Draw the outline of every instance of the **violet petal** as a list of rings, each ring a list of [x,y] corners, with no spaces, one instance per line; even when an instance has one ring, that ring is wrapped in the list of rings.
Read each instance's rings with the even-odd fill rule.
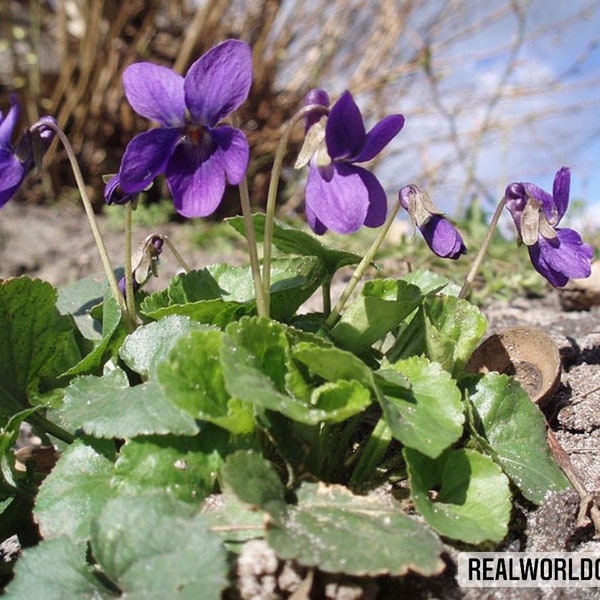
[[[0,112],[0,147],[7,149],[11,149],[11,142],[19,117],[19,107],[14,96],[11,96],[11,106],[5,118]]]
[[[437,255],[443,258],[456,259],[467,251],[460,234],[452,224],[447,219],[440,215],[432,215],[430,219],[419,228],[425,240],[433,252]]]
[[[305,215],[307,222],[315,234],[319,235],[323,235],[327,231],[327,227],[318,219],[311,207],[307,202],[305,205]]]
[[[366,134],[362,117],[359,109],[349,92],[345,92],[333,106],[328,118],[326,128],[326,142],[329,155],[333,160],[351,157],[359,153],[363,146]]]
[[[558,215],[558,222],[562,218],[568,208],[570,189],[570,169],[566,167],[563,167],[558,170],[555,176],[553,184],[553,195],[556,208]]]
[[[222,155],[222,162],[228,182],[231,184],[236,185],[240,183],[245,175],[248,166],[249,158],[249,148],[247,140],[243,132],[237,129],[225,126],[221,126],[214,129],[211,133],[214,141]]]
[[[248,45],[238,40],[227,40],[211,49],[191,65],[185,77],[184,88],[186,104],[194,121],[213,126],[240,106],[247,98],[252,82],[252,62],[251,51]]]
[[[309,209],[313,211],[316,218],[326,227],[336,232],[344,234],[353,232],[359,229],[364,223],[369,206],[369,191],[359,173],[351,166],[340,163],[334,163],[333,174],[329,182],[322,178],[317,168],[311,165],[306,186],[306,202]]]
[[[385,146],[400,132],[404,124],[405,120],[403,115],[396,114],[388,116],[375,125],[367,134],[362,148],[358,154],[350,158],[350,161],[360,163],[369,161],[382,151]]]
[[[591,273],[591,261],[594,254],[592,248],[583,242],[579,234],[575,230],[564,228],[566,229],[556,229],[557,237],[551,240],[540,237],[538,244],[541,255],[546,263],[553,271],[561,273],[569,279],[580,279],[588,277]]]
[[[371,227],[380,227],[385,221],[388,212],[387,197],[385,191],[377,178],[370,171],[354,165],[353,169],[360,177],[367,190],[368,198],[368,205],[367,214],[364,221],[364,225]]]
[[[123,82],[127,99],[135,111],[140,115],[167,127],[182,127],[185,123],[184,80],[182,76],[165,67],[146,62],[133,63],[124,71]]]
[[[122,160],[120,172],[120,182],[122,190],[129,193],[140,192],[146,188],[158,174],[164,173],[169,160],[175,148],[180,143],[181,132],[174,128],[159,128],[138,134],[130,142],[127,147]]]
[[[13,156],[12,153],[0,148],[0,208],[10,200],[17,190],[27,173],[22,163]]]
[[[180,145],[175,151],[169,163],[166,175],[168,184],[172,194],[175,208],[179,213],[188,218],[208,216],[216,210],[222,199],[225,189],[225,171],[222,160],[224,154],[218,149],[206,157],[202,157],[191,148],[185,145]]]

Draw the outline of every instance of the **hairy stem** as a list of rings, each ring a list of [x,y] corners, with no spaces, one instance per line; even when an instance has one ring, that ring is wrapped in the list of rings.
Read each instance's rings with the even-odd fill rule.
[[[167,245],[169,249],[177,261],[187,274],[191,270],[187,263],[179,252],[174,245],[166,235],[161,236],[161,238]]]
[[[272,244],[276,203],[278,183],[287,146],[289,139],[295,125],[309,113],[315,111],[327,112],[328,108],[324,106],[316,104],[312,104],[304,107],[297,112],[289,121],[280,139],[276,150],[271,173],[267,198],[265,224],[263,244],[263,259],[262,282],[264,293],[265,302],[268,309],[270,305],[270,286],[272,251]]]
[[[358,462],[354,469],[350,479],[350,486],[359,486],[367,480],[373,473],[375,469],[385,454],[393,438],[391,430],[382,416],[377,423],[362,451]]]
[[[490,245],[492,237],[495,231],[503,209],[506,203],[506,199],[504,196],[497,206],[487,230],[486,235],[472,265],[470,270],[465,279],[465,281],[458,296],[460,299],[465,298],[470,290],[485,255]]]
[[[325,326],[329,328],[333,327],[338,319],[341,311],[344,307],[348,299],[356,287],[363,276],[365,271],[373,261],[378,250],[389,230],[399,210],[400,205],[397,201],[389,214],[377,237],[355,270],[351,278],[335,306],[325,322]]]
[[[131,321],[135,322],[135,303],[133,282],[132,249],[132,217],[133,209],[130,201],[126,204],[125,219],[125,258],[124,263],[125,285],[125,298],[127,311]]]
[[[43,430],[48,434],[66,443],[70,444],[75,441],[75,436],[50,420],[38,413],[33,413],[27,417],[27,421],[33,426]]]
[[[248,250],[253,281],[257,306],[257,312],[259,317],[269,317],[269,306],[266,298],[260,269],[260,265],[255,231],[253,223],[252,212],[247,181],[245,177],[239,185],[241,207],[244,221],[246,238],[248,243]]]
[[[123,311],[126,312],[126,308],[124,298],[119,289],[117,280],[113,271],[104,242],[96,221],[92,205],[86,190],[82,174],[77,159],[70,143],[67,137],[58,124],[50,120],[40,120],[30,128],[32,132],[38,129],[46,127],[53,130],[59,138],[68,156],[73,174],[79,191],[90,226],[112,294]]]

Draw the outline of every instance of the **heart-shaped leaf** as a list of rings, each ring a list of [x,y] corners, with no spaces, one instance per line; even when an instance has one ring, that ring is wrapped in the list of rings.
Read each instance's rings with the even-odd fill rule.
[[[157,382],[152,380],[130,388],[127,377],[121,369],[115,369],[102,377],[89,375],[75,378],[66,389],[64,402],[60,412],[63,422],[74,429],[81,429],[91,435],[101,438],[128,438],[140,435],[175,433],[182,435],[195,435],[199,430],[193,418],[167,400]]]
[[[464,417],[460,391],[448,372],[442,369],[437,363],[433,363],[424,357],[413,357],[396,363],[391,368],[377,372],[384,380],[382,384],[385,397],[381,400],[384,416],[395,438],[407,446],[415,449],[431,458],[435,458],[444,450],[459,439],[463,432]],[[402,377],[399,386],[397,380],[398,374]],[[407,390],[406,381],[410,386]]]
[[[483,441],[493,457],[518,487],[526,498],[534,503],[541,504],[549,492],[567,488],[569,484],[566,478],[553,461],[546,440],[546,428],[545,417],[523,389],[512,377],[493,372],[486,375],[478,381],[470,397],[475,413],[475,429],[484,437]]]
[[[441,535],[473,544],[479,544],[486,541],[499,542],[507,533],[511,510],[511,495],[508,479],[492,459],[473,450],[466,449],[448,450],[434,460],[412,449],[406,447],[403,452],[407,465],[412,496],[416,508],[429,524]]]
[[[79,361],[81,357],[74,330],[72,318],[61,314],[55,306],[57,295],[55,290],[50,284],[24,277],[0,281],[0,422],[6,422],[7,418],[34,403],[38,394],[58,385],[58,377]]]

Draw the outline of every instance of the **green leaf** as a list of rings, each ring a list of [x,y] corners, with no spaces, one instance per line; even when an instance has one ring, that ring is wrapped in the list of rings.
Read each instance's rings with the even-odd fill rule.
[[[470,396],[471,402],[475,411],[475,428],[484,438],[486,448],[527,499],[537,504],[541,504],[549,492],[568,488],[569,484],[565,476],[553,461],[546,439],[546,425],[545,418],[537,406],[533,403],[517,381],[511,377],[492,372],[479,380]]]
[[[403,453],[406,461],[413,501],[418,511],[433,528],[443,536],[473,544],[479,544],[486,541],[499,542],[507,533],[511,510],[511,495],[508,479],[492,459],[473,450],[464,449],[448,450],[434,460],[410,448],[404,448]],[[438,490],[435,499],[430,496]]]
[[[201,269],[179,274],[172,278],[167,289],[153,294],[145,298],[140,305],[140,310],[143,315],[157,320],[172,315],[186,316],[196,321],[213,324],[222,324],[227,322],[241,311],[251,311],[253,306],[244,306],[244,303],[222,298],[229,292],[221,288],[214,276],[206,269]]]
[[[312,235],[306,233],[275,219],[273,227],[273,245],[283,252],[289,254],[318,257],[323,263],[327,272],[331,277],[339,269],[344,266],[358,264],[363,258],[359,255],[326,247]],[[258,213],[253,215],[253,220],[257,241],[264,241],[265,215]],[[242,217],[238,216],[226,219],[228,224],[241,234],[245,236],[245,225]]]
[[[286,327],[280,323],[264,318],[249,318],[245,317],[238,322],[230,324],[226,330],[226,335],[221,350],[221,361],[225,386],[230,395],[259,407],[279,412],[297,421],[312,423],[309,404],[289,395],[286,388],[289,357],[289,344],[286,334]]]
[[[84,554],[67,536],[43,541],[37,546],[25,549],[15,567],[15,576],[2,597],[12,600],[31,600],[31,598],[50,599],[67,599],[94,600],[116,598],[121,595],[108,590],[93,573],[91,568],[85,563]]]
[[[113,472],[113,463],[103,455],[98,453],[90,446],[81,441],[75,441],[64,453],[41,486],[37,496],[34,513],[39,526],[41,536],[45,539],[54,539],[66,534],[78,547],[83,546],[89,537],[91,519],[96,516],[104,505],[114,494],[109,482]]]
[[[383,337],[394,328],[419,306],[423,299],[422,291],[416,286],[401,280],[389,279],[378,279],[366,282],[360,295],[346,310],[331,331],[331,335],[339,345],[360,355],[375,342]]]
[[[207,428],[199,435],[192,437],[170,436],[156,436],[140,437],[127,441],[121,449],[115,467],[112,485],[120,494],[134,494],[153,491],[165,491],[175,499],[196,504],[213,492],[217,473],[224,460],[223,456],[228,448],[228,437],[225,431]]]
[[[70,376],[89,373],[99,372],[104,364],[112,349],[118,347],[126,334],[126,330],[121,324],[121,310],[117,302],[111,295],[107,295],[102,305],[102,326],[101,339],[91,351],[76,365],[69,370],[66,374]]]
[[[27,420],[30,416],[38,410],[38,406],[15,414],[9,419],[4,427],[0,428],[0,470],[3,480],[11,487],[16,488],[17,484],[14,478],[13,469],[15,462],[15,456],[14,447],[20,432],[20,428],[23,422]]]
[[[239,500],[235,494],[229,490],[225,490],[224,493],[212,495],[203,504],[201,512],[211,532],[220,537],[227,549],[233,552],[239,552],[242,544],[249,540],[264,537],[265,529],[264,513],[258,511],[252,506]]]
[[[122,596],[134,600],[190,599],[219,600],[226,583],[228,568],[225,552],[218,537],[208,531],[204,518],[189,505],[174,501],[167,495],[141,494],[134,496],[120,496],[109,501],[93,523],[91,540],[92,552],[104,572],[122,591]]]
[[[157,319],[173,314],[185,315],[199,321],[223,326],[245,314],[255,310],[255,290],[250,266],[234,266],[224,263],[219,263],[202,270],[178,275],[172,280],[167,291],[151,295],[142,302],[141,311],[144,315]],[[295,258],[273,259],[271,273],[271,314],[274,319],[283,320],[290,318],[301,304],[311,296],[321,283],[323,278],[322,264],[315,257],[293,257]]]
[[[430,358],[444,365],[450,372],[455,373],[461,369],[469,359],[487,329],[487,322],[484,316],[476,306],[465,300],[450,296],[437,296],[430,299],[426,304],[426,311],[428,319],[432,327],[428,328],[428,348]],[[451,341],[452,354],[448,356],[445,352],[437,353],[437,347],[438,338],[441,342]]]
[[[218,299],[184,303],[186,304],[162,304],[154,295],[147,298],[141,305],[141,313],[147,317],[157,320],[176,315],[189,318],[202,323],[211,324],[222,327],[246,314],[251,314],[254,310],[254,306],[246,304]]]
[[[424,357],[413,357],[393,364],[389,370],[382,370],[378,373],[388,385],[383,385],[385,399],[381,401],[385,419],[395,438],[407,446],[415,449],[431,458],[436,458],[448,447],[459,439],[463,432],[464,417],[460,391],[451,376],[436,363],[432,363]],[[407,390],[402,379],[402,385],[396,385],[398,373],[411,385]]]
[[[416,286],[420,289],[423,296],[426,296],[440,292],[443,290],[445,295],[457,295],[461,288],[446,277],[438,273],[423,269],[420,269],[410,272],[402,277],[401,280]]]
[[[196,419],[212,422],[236,434],[250,433],[255,427],[252,405],[245,403],[231,395],[226,388],[220,357],[221,352],[224,347],[224,335],[220,330],[211,331],[194,331],[177,342],[168,359],[158,366],[158,380],[167,398],[174,404]]]
[[[292,317],[300,306],[312,295],[322,282],[324,275],[322,265],[315,257],[307,256],[272,260],[271,269],[271,317],[276,320],[283,321]],[[209,270],[221,287],[227,291],[226,300],[233,300],[239,302],[255,302],[254,282],[249,266],[235,267],[225,264],[209,265]]]
[[[453,296],[435,296],[426,298],[421,307],[404,327],[399,330],[396,341],[386,355],[390,363],[414,355],[424,354],[433,361],[439,363],[450,373],[456,374],[463,368],[486,331],[487,325],[486,319],[478,308],[467,301]]]
[[[299,342],[292,350],[292,357],[306,366],[311,372],[328,381],[334,382],[341,380],[350,381],[354,380],[359,382],[364,386],[370,389],[374,388],[374,380],[372,371],[362,360],[350,352],[333,346],[327,346],[310,342]]]
[[[26,407],[40,393],[57,386],[59,376],[80,360],[80,351],[77,343],[72,319],[59,313],[55,305],[57,292],[50,284],[24,277],[0,281],[0,423],[5,422],[6,418]]]
[[[59,288],[58,292],[56,306],[62,314],[71,315],[81,333],[86,339],[98,341],[102,338],[101,324],[92,317],[90,310],[102,302],[106,292],[106,285],[95,275],[91,275]]]
[[[206,330],[208,326],[200,324],[187,317],[174,315],[138,328],[124,340],[119,353],[120,357],[128,366],[141,375],[147,378],[155,375],[157,365],[168,357],[169,353],[180,338],[192,331],[199,330]]]
[[[318,484],[303,484],[297,494],[299,503],[289,507],[281,523],[276,523],[267,529],[267,540],[280,558],[296,560],[304,566],[317,567],[323,571],[358,576],[374,576],[386,574],[399,576],[411,571],[425,575],[433,575],[441,572],[445,566],[440,557],[442,545],[438,538],[427,528],[404,514],[400,509],[375,496],[356,496],[343,486]]]
[[[221,469],[220,476],[221,487],[231,491],[243,502],[272,513],[273,518],[278,518],[285,510],[284,494],[285,490],[279,475],[272,463],[263,458],[260,454],[251,451],[239,451],[229,456]]]
[[[223,289],[218,281],[209,269],[205,268],[200,270],[194,270],[189,272],[176,275],[170,282],[168,289],[168,296],[171,304],[184,304],[190,302],[222,298],[228,294],[227,289]]]
[[[84,356],[81,361],[66,373],[70,376],[89,373],[99,374],[103,365],[113,349],[119,345],[125,334],[124,327],[119,328],[121,321],[121,310],[106,283],[94,274],[59,288],[56,306],[61,313],[69,315],[73,318],[80,332],[87,342]],[[93,310],[101,309],[101,320],[96,319]],[[117,278],[122,274],[116,272]]]
[[[347,419],[365,410],[371,403],[371,394],[370,390],[357,381],[342,381],[344,380],[325,384],[313,390],[311,414],[315,424],[319,422],[338,423]]]
[[[127,376],[119,369],[115,369],[102,377],[98,377],[90,375],[77,378],[70,383],[66,390],[64,402],[60,412],[61,417],[66,424],[74,429],[80,429],[93,436],[103,438],[128,438],[140,435],[174,433],[182,435],[193,435],[199,432],[194,419],[167,400],[157,382],[152,380],[130,388]]]

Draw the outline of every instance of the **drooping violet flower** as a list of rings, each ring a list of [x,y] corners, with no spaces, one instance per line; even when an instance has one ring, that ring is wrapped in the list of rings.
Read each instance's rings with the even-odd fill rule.
[[[132,258],[131,271],[132,269],[132,282],[133,292],[135,293],[148,281],[151,276],[158,276],[158,263],[163,250],[164,242],[163,236],[159,234],[149,234],[140,244],[136,253]],[[126,280],[124,276],[118,282],[119,289],[124,296],[126,296]]]
[[[19,117],[19,109],[15,95],[12,95],[10,108],[5,118],[0,111],[0,208],[12,198],[27,175],[36,164],[36,159],[40,159],[54,137],[54,132],[43,125],[43,119],[49,119],[53,121],[52,117],[45,117],[38,122],[39,126],[34,129],[25,131],[14,147],[11,143]]]
[[[124,205],[131,201],[134,201],[138,194],[138,192],[133,193],[125,192],[120,185],[120,175],[117,173],[108,180],[105,187],[104,196],[106,203],[110,205],[113,204]]]
[[[165,67],[143,62],[130,65],[124,72],[123,79],[126,97],[133,108],[138,114],[158,123],[160,127],[137,135],[129,143],[124,154],[116,182],[110,181],[105,192],[106,200],[115,202],[115,190],[117,185],[125,196],[143,191],[158,174],[165,174],[177,211],[187,217],[202,217],[212,214],[222,200],[226,183],[237,184],[242,181],[248,164],[249,150],[247,141],[242,130],[218,123],[238,108],[247,98],[252,82],[252,62],[250,47],[242,41],[228,40],[211,49],[192,64],[184,77]]]
[[[363,225],[376,228],[384,223],[387,211],[386,194],[381,184],[371,172],[358,165],[372,160],[399,132],[404,124],[404,117],[399,114],[387,116],[373,127],[370,131],[366,132],[362,116],[350,92],[346,91],[332,107],[327,117],[311,118],[311,112],[307,118],[307,139],[310,135],[310,147],[301,152],[296,168],[309,164],[309,171],[305,194],[305,208],[307,221],[315,233],[322,234],[329,229],[344,234],[356,231]],[[328,101],[327,95],[321,90],[314,90],[312,102],[325,106]]]
[[[591,263],[594,253],[592,248],[584,242],[578,232],[571,229],[556,227],[568,209],[570,186],[570,168],[562,167],[555,175],[552,195],[531,183],[516,182],[508,185],[505,192],[506,206],[513,219],[521,241],[527,245],[531,261],[535,269],[555,287],[561,287],[567,284],[570,279],[579,279],[588,277],[591,273]]]
[[[456,259],[466,252],[466,247],[460,234],[454,226],[432,202],[427,194],[421,192],[416,185],[412,184],[399,189],[399,201],[401,205],[409,214],[414,224],[420,231],[431,250],[437,255],[443,258]]]

